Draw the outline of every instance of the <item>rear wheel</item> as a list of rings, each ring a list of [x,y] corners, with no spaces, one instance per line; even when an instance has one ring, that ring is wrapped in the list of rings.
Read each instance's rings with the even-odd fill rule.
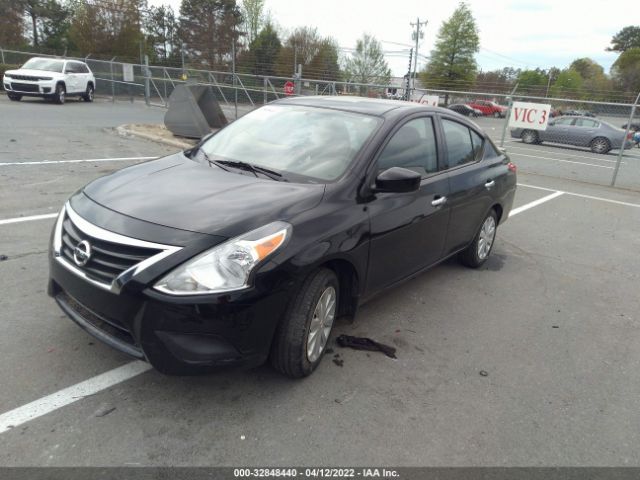
[[[92,84],[88,84],[86,90],[86,91],[82,98],[86,102],[93,102],[94,98],[94,88]]]
[[[611,145],[609,140],[603,137],[598,137],[593,139],[590,146],[592,152],[600,154],[604,154],[608,153],[611,149]]]
[[[292,300],[276,332],[271,352],[271,363],[275,369],[292,378],[299,378],[310,375],[320,363],[330,335],[337,312],[339,285],[338,280],[333,271],[323,268],[315,272],[308,277]]]
[[[472,268],[477,268],[484,264],[489,257],[495,240],[498,220],[496,212],[492,209],[484,220],[472,243],[463,251],[459,255],[459,260],[465,265]]]
[[[532,130],[524,130],[521,134],[521,138],[524,143],[529,144],[534,144],[539,142],[539,138],[537,132],[536,132]]]
[[[65,85],[59,84],[56,87],[54,95],[54,102],[61,105],[65,103],[66,91]]]

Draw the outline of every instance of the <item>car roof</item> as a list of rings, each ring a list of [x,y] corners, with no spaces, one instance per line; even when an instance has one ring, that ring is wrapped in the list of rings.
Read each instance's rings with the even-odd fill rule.
[[[304,96],[277,100],[272,103],[286,105],[297,105],[340,110],[357,113],[381,116],[385,116],[391,112],[395,113],[401,111],[408,112],[409,110],[424,111],[435,111],[442,110],[438,107],[431,107],[417,103],[395,100],[380,99],[352,96]]]

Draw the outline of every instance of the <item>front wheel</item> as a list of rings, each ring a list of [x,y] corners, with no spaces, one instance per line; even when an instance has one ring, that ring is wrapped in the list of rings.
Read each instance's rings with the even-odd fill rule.
[[[307,278],[300,289],[293,298],[276,332],[270,355],[271,363],[276,370],[292,378],[300,378],[310,375],[320,363],[330,335],[337,312],[339,297],[339,283],[334,271],[324,268],[316,271]]]
[[[500,118],[501,116],[500,112],[496,112],[498,111],[494,112],[494,117],[496,118]]]
[[[14,94],[10,93],[9,92],[8,97],[11,101],[20,101],[22,97],[22,96],[18,94]]]
[[[484,264],[489,257],[495,240],[498,220],[496,212],[492,209],[484,220],[472,243],[463,251],[459,255],[459,259],[461,263],[471,268],[478,268]]]
[[[82,98],[86,102],[93,102],[94,98],[94,89],[93,85],[89,84],[88,83],[86,90],[86,91]]]
[[[602,137],[598,137],[593,140],[590,145],[591,151],[598,154],[604,154],[608,153],[611,149],[611,144],[607,139]]]
[[[59,83],[56,87],[54,95],[54,102],[61,105],[65,103],[66,89],[64,85],[60,84]]]

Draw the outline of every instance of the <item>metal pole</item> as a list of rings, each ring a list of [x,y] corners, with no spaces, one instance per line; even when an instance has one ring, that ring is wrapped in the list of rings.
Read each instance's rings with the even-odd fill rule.
[[[267,104],[268,100],[268,96],[267,92],[268,86],[268,81],[267,77],[263,77],[263,91],[264,89],[263,98],[263,104]]]
[[[612,188],[615,185],[618,173],[621,163],[627,139],[633,119],[637,105],[640,100],[640,93],[639,93],[632,107],[630,115],[627,124],[626,130],[618,156],[612,178],[611,184]]]
[[[149,61],[149,57],[145,53],[144,58],[144,75],[145,81],[144,86],[145,84],[145,101],[148,107],[150,104],[150,78]]]
[[[238,119],[238,100],[236,80],[236,68],[235,35],[235,25],[234,28],[234,33],[232,41],[232,71],[233,77],[234,99],[234,103],[235,115],[234,119]]]
[[[513,96],[518,87],[518,83],[516,83],[509,97],[508,108],[504,123],[501,137],[500,148],[504,148],[504,144],[507,127],[509,122],[513,103]]]
[[[4,52],[3,49],[0,48],[0,52],[2,63],[3,64],[5,64]]]
[[[550,68],[548,78],[548,82],[545,97],[547,97],[549,96],[549,92],[551,80],[551,70]]]
[[[115,83],[113,65],[113,61],[114,61],[116,57],[114,56],[110,61],[110,67],[111,81],[112,99],[112,103],[115,103]]]

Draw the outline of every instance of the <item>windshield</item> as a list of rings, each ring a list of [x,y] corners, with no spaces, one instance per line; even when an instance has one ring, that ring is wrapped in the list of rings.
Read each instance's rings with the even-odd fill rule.
[[[228,160],[244,162],[314,181],[331,181],[337,179],[344,173],[363,145],[382,120],[377,117],[319,108],[285,105],[269,105],[253,111],[229,125],[202,145],[202,149],[212,160]]]
[[[34,58],[27,61],[21,68],[27,69],[40,70],[61,73],[63,72],[63,67],[64,63],[62,60],[39,58]]]

